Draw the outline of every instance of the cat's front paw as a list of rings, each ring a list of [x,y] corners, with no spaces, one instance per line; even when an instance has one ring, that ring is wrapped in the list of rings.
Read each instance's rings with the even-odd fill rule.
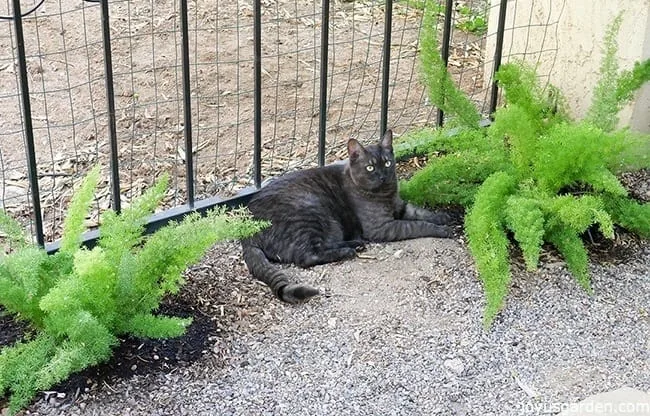
[[[349,247],[354,248],[356,252],[361,252],[365,251],[367,242],[369,241],[363,240],[352,240],[347,243],[349,243]]]
[[[357,252],[361,252],[365,250],[365,246],[368,242],[367,240],[359,239],[355,239],[353,240],[347,240],[337,244],[335,248],[349,248],[353,249]]]

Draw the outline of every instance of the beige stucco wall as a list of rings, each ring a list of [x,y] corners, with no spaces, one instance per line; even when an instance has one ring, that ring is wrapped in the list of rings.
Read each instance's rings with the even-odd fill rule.
[[[542,0],[516,1],[510,0],[508,6],[503,51],[503,63],[513,59],[523,59],[538,65],[538,70],[543,82],[550,82],[560,88],[565,95],[574,117],[581,118],[586,112],[590,104],[593,87],[598,80],[602,41],[607,27],[619,13],[623,10],[623,21],[618,38],[619,49],[618,53],[620,69],[630,68],[634,61],[650,58],[650,0],[627,0],[623,1],[601,0]],[[646,84],[631,104],[620,113],[621,125],[629,125],[635,130],[650,132],[650,85]],[[497,26],[500,0],[491,0],[489,23],[489,34],[495,34]],[[486,80],[491,80],[492,64],[491,59],[496,42],[496,36],[490,35],[487,41],[488,64],[485,69]]]

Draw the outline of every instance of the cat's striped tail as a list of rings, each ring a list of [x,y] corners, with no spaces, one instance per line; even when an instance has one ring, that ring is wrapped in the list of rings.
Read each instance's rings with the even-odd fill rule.
[[[260,248],[253,245],[247,240],[242,241],[243,255],[244,260],[251,274],[257,279],[268,285],[276,296],[282,301],[293,304],[303,302],[314,296],[319,294],[318,290],[308,285],[291,282],[286,274],[280,269],[272,265],[264,253]]]

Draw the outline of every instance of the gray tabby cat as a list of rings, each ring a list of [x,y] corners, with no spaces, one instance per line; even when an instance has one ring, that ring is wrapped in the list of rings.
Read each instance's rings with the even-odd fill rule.
[[[385,242],[422,237],[450,237],[450,229],[443,224],[449,224],[449,216],[419,208],[405,202],[399,197],[392,143],[392,133],[389,129],[379,143],[364,148],[356,139],[348,140],[348,162],[289,173],[273,180],[253,197],[248,207],[255,217],[272,221],[270,227],[251,237],[242,241],[244,259],[252,275],[268,285],[279,299],[291,303],[298,303],[318,294],[318,290],[307,285],[291,282],[285,272],[273,266],[271,262],[292,263],[305,268],[355,257],[357,250],[367,242]]]

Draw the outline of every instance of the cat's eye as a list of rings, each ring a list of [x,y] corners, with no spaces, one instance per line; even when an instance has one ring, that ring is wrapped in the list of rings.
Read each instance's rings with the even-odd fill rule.
[[[374,166],[372,165],[368,165],[367,167],[366,165],[366,169],[369,173],[370,172],[374,171]]]
[[[391,166],[392,164],[393,163],[389,160],[388,159],[385,163],[385,167],[387,167],[387,168]]]

